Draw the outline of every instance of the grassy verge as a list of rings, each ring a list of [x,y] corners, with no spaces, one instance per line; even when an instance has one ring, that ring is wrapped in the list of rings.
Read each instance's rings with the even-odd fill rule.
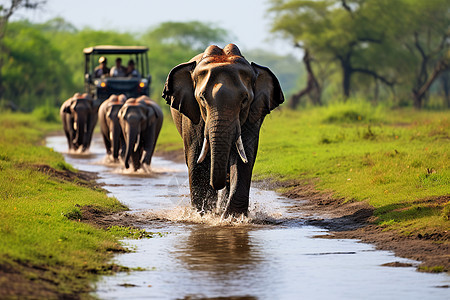
[[[261,131],[260,145],[254,172],[254,179],[270,179],[278,181],[295,181],[314,182],[318,190],[333,191],[335,197],[344,198],[348,201],[364,201],[375,207],[376,223],[391,228],[397,229],[406,234],[438,234],[450,230],[450,156],[450,121],[449,112],[416,111],[411,109],[389,110],[363,103],[335,104],[325,108],[314,108],[298,111],[278,110],[267,116]],[[181,140],[171,122],[165,122],[165,131],[161,136],[159,148],[165,145],[175,148],[174,135],[178,138],[178,148],[181,148]]]
[[[97,276],[112,269],[108,262],[114,252],[123,250],[116,236],[111,232],[95,228],[80,221],[82,217],[81,207],[86,206],[94,206],[104,211],[112,212],[125,209],[116,199],[107,197],[105,192],[89,185],[80,178],[76,176],[71,179],[60,175],[73,168],[64,162],[62,155],[42,146],[43,137],[46,132],[60,128],[60,123],[52,124],[40,122],[35,115],[11,114],[1,113],[0,118],[0,290],[0,298],[16,297],[47,298],[67,297],[72,298],[89,298],[90,284]]]

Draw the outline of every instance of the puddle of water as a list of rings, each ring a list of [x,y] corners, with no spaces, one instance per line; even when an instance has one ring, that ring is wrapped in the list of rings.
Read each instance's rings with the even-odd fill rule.
[[[128,174],[120,169],[120,165],[103,164],[105,153],[102,142],[97,137],[92,143],[90,154],[85,156],[65,154],[66,161],[81,170],[97,172],[105,188],[148,224],[143,227],[149,231],[166,233],[161,237],[142,240],[126,240],[124,244],[137,251],[116,256],[115,262],[124,266],[145,268],[145,271],[122,273],[102,278],[97,284],[96,296],[103,299],[204,299],[221,297],[220,299],[392,299],[449,299],[449,288],[436,288],[450,286],[450,277],[445,274],[429,274],[416,272],[414,267],[398,268],[380,266],[393,261],[418,265],[415,261],[395,257],[391,252],[375,250],[373,246],[353,240],[317,239],[312,236],[328,234],[325,229],[304,225],[303,215],[288,209],[293,203],[273,192],[251,188],[251,207],[249,218],[237,220],[224,220],[217,216],[200,217],[189,207],[189,195],[186,166],[154,157],[150,173]],[[65,137],[48,137],[47,145],[64,154],[67,148]]]

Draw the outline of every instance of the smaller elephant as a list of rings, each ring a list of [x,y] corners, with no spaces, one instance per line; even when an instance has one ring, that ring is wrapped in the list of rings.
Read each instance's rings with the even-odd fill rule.
[[[106,149],[107,155],[112,155],[115,162],[118,162],[119,154],[123,157],[125,153],[125,143],[123,135],[118,116],[119,112],[126,100],[126,96],[122,94],[120,96],[112,95],[100,105],[98,113],[98,117],[102,136],[103,136],[104,144]]]
[[[60,112],[60,116],[63,124],[63,128],[68,142],[69,150],[74,150],[76,151],[80,149],[84,152],[89,149],[92,138],[93,131],[97,121],[97,113],[98,107],[95,106],[92,98],[86,93],[82,94],[76,93],[72,97],[67,100],[61,105]]]
[[[146,96],[141,96],[138,98],[131,98],[127,100],[120,110],[118,115],[124,138],[126,147],[124,159],[125,168],[129,169],[129,160],[131,156],[134,169],[136,171],[140,168],[142,164],[149,166],[151,162],[151,160],[163,121],[163,113],[158,104]]]

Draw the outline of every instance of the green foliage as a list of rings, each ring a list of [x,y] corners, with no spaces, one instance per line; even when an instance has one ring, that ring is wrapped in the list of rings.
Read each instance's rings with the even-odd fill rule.
[[[3,94],[3,98],[14,103],[23,110],[30,111],[37,106],[47,103],[54,105],[60,103],[62,97],[69,91],[73,91],[74,87],[71,80],[71,74],[68,70],[68,66],[61,55],[43,33],[26,22],[9,23],[7,34],[4,40],[4,45],[7,51],[2,70],[3,86],[4,90]]]
[[[39,121],[45,122],[48,123],[58,123],[60,122],[59,111],[58,107],[53,106],[49,105],[43,105],[45,106],[40,106],[36,108],[33,112],[33,115],[35,115]]]

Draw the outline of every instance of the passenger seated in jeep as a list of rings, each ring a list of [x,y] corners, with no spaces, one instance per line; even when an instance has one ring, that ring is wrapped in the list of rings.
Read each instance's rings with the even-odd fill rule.
[[[96,67],[94,71],[94,74],[95,78],[105,77],[109,76],[110,70],[107,66],[107,59],[103,56],[99,58],[99,66]]]
[[[130,77],[135,77],[140,78],[140,76],[139,72],[135,69],[135,65],[134,60],[132,60],[132,59],[128,61],[127,72],[127,76]]]
[[[116,62],[116,65],[111,68],[110,72],[110,76],[113,77],[125,77],[126,75],[126,68],[122,66],[122,59],[119,57],[118,57],[115,62]]]

